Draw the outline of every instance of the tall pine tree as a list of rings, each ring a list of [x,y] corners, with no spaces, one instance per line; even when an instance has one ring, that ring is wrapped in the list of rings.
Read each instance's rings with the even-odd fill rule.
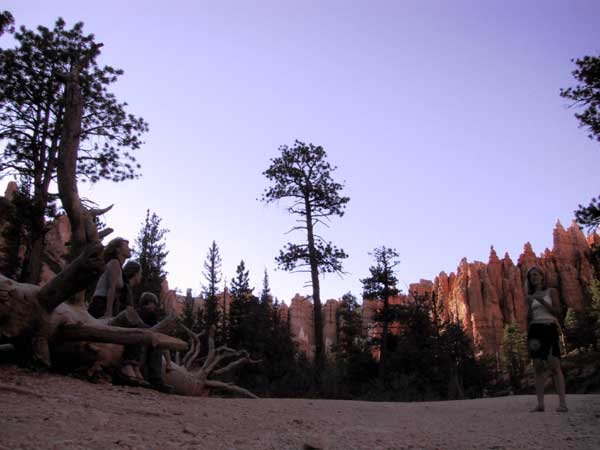
[[[136,239],[134,253],[140,264],[142,271],[142,281],[136,288],[136,300],[142,292],[152,292],[160,299],[161,296],[162,284],[166,278],[167,272],[165,271],[166,259],[169,252],[166,249],[165,237],[169,230],[161,227],[161,223],[162,219],[155,213],[150,214],[150,210],[147,210],[145,221],[142,223],[142,227]]]
[[[305,235],[304,244],[288,243],[276,259],[280,267],[291,272],[309,272],[312,287],[313,311],[314,316],[316,384],[320,388],[320,376],[324,368],[325,361],[319,275],[325,273],[342,273],[342,260],[348,256],[343,250],[326,241],[315,232],[315,226],[324,223],[334,216],[342,217],[349,199],[341,194],[343,185],[334,181],[331,175],[336,168],[327,161],[327,155],[323,147],[304,143],[296,140],[291,148],[285,145],[280,147],[281,156],[271,159],[271,166],[263,173],[272,184],[263,194],[262,200],[269,204],[284,199],[289,200],[288,212],[299,217],[297,226],[291,229],[302,231]]]
[[[188,288],[186,291],[182,317],[182,324],[191,330],[193,330],[196,328],[197,320],[196,313],[194,309],[194,299],[192,293],[192,289]]]
[[[76,174],[78,179],[84,179],[93,183],[105,179],[117,182],[138,177],[139,167],[132,153],[142,145],[142,135],[148,131],[148,125],[143,119],[134,116],[126,111],[127,104],[119,102],[116,96],[109,92],[109,88],[123,74],[122,70],[107,66],[100,66],[97,62],[102,44],[97,44],[94,34],[84,34],[82,21],[69,29],[60,17],[51,29],[43,26],[31,31],[22,26],[14,32],[11,25],[12,17],[5,12],[0,15],[0,32],[7,31],[13,35],[16,48],[0,48],[0,135],[4,143],[0,150],[0,176],[12,175],[27,179],[31,186],[32,220],[23,277],[27,282],[38,283],[41,271],[48,207],[57,197],[50,193],[51,184],[56,181],[58,162],[58,150],[61,145],[65,120],[65,85],[58,75],[69,73],[75,62],[90,58],[79,74],[79,83],[83,100],[83,108]]]
[[[389,327],[394,317],[393,310],[390,306],[389,299],[399,294],[399,290],[397,287],[398,280],[394,273],[395,267],[399,264],[398,253],[395,249],[383,246],[374,250],[371,254],[375,259],[375,265],[369,268],[370,276],[361,280],[363,287],[363,295],[364,299],[378,300],[382,302],[382,307],[378,315],[378,320],[381,325],[381,335],[378,340],[379,354],[379,380],[383,383],[385,379],[385,374],[387,367],[389,348]]]
[[[217,291],[218,293],[218,286],[222,279],[221,270],[222,261],[220,255],[219,248],[214,240],[208,251],[204,265],[204,271],[203,273],[206,283],[203,287],[203,291],[205,303],[204,314],[204,324],[208,329],[218,326],[219,317]]]
[[[250,287],[249,272],[246,268],[243,259],[236,268],[236,276],[232,279],[231,284],[230,293],[232,297],[229,313],[229,330],[228,342],[231,347],[236,348],[244,348],[248,349],[249,345],[254,337],[254,333],[256,325],[256,312],[254,307],[259,305],[252,298],[252,290]]]

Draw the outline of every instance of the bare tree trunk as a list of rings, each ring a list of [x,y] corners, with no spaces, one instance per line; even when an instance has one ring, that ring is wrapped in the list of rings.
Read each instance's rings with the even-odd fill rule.
[[[314,336],[315,342],[315,367],[316,369],[315,376],[316,387],[319,391],[321,384],[321,375],[325,365],[325,358],[323,338],[322,309],[320,295],[319,272],[317,257],[315,247],[315,242],[313,229],[312,212],[311,206],[308,197],[305,198],[307,235],[309,255],[309,259],[311,270],[311,279],[313,295]]]

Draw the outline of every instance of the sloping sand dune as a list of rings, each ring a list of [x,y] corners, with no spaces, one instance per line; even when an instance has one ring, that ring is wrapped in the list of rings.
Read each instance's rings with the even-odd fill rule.
[[[600,449],[600,395],[568,396],[570,413],[555,413],[556,395],[547,396],[547,413],[528,413],[535,402],[533,396],[517,396],[489,399],[420,403],[379,403],[348,401],[279,399],[228,399],[170,396],[143,389],[90,384],[76,379],[49,374],[35,374],[15,368],[0,367],[0,449],[54,449],[58,450],[93,449],[179,450],[184,449],[235,450],[337,449],[355,450],[446,449],[458,450],[543,449]]]

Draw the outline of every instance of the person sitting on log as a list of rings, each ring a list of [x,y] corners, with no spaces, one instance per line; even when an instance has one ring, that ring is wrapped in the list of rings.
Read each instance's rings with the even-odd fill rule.
[[[174,388],[164,382],[163,373],[163,353],[160,348],[149,346],[143,346],[141,349],[140,362],[140,366],[143,373],[150,384],[150,388],[166,393],[172,393]],[[150,292],[143,292],[139,300],[138,314],[147,327],[153,327],[159,322],[158,317],[158,310],[159,304],[157,296]],[[170,362],[167,358],[167,369]]]
[[[105,269],[98,281],[88,311],[94,318],[111,318],[117,315],[121,309],[120,300],[123,294],[127,292],[123,276],[122,268],[124,261],[131,257],[131,250],[129,247],[129,242],[122,238],[118,237],[111,240],[106,246],[104,250]]]
[[[133,299],[131,288],[137,285],[141,280],[141,266],[136,261],[130,261],[123,267],[123,262],[132,255],[128,241],[119,237],[109,241],[104,251],[105,269],[98,281],[88,311],[94,318],[113,319],[108,321],[108,325],[130,328],[140,327],[141,321],[133,309]],[[115,376],[118,383],[133,386],[144,386],[148,384],[144,379],[138,367],[139,351],[138,346],[126,345],[123,354],[120,369]],[[129,305],[131,314],[119,315],[122,311],[126,310]]]

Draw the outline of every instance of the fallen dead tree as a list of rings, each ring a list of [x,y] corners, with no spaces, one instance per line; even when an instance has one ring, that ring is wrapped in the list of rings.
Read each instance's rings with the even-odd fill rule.
[[[253,360],[246,350],[237,350],[224,346],[215,347],[213,330],[208,335],[208,353],[200,359],[201,349],[201,338],[206,332],[195,333],[180,324],[190,338],[190,347],[182,360],[181,365],[172,363],[167,367],[165,375],[167,383],[175,387],[175,392],[181,395],[208,396],[212,392],[219,390],[242,395],[252,398],[258,398],[255,394],[239,386],[211,378],[224,375],[244,364],[257,364],[262,360]]]

